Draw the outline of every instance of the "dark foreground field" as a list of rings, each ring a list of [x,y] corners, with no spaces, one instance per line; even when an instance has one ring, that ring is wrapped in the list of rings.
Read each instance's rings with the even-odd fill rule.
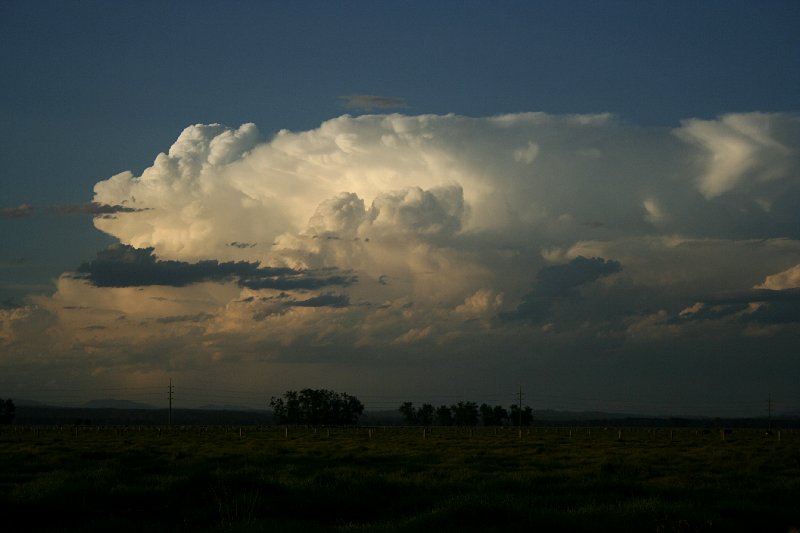
[[[0,430],[0,506],[4,524],[20,524],[13,530],[94,531],[536,531],[789,531],[800,526],[800,432],[739,430],[724,436],[718,431],[679,429],[624,429],[620,442],[618,429],[532,429],[519,436],[516,430],[435,428],[423,440],[422,429],[396,428],[310,430],[265,428],[220,428],[152,429],[78,428],[21,428]]]

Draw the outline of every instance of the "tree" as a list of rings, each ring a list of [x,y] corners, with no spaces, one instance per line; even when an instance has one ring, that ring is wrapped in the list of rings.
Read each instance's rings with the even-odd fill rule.
[[[521,413],[519,406],[513,403],[510,407],[509,419],[512,426],[530,426],[533,420],[533,412],[531,407],[527,406],[523,407]]]
[[[11,424],[15,417],[15,406],[13,400],[10,398],[4,401],[0,401],[0,424]]]
[[[425,403],[418,409],[414,407],[412,402],[404,402],[398,409],[403,417],[404,422],[408,425],[414,425],[416,424],[428,426],[432,425],[434,419],[435,411],[434,407],[430,404]]]
[[[434,415],[435,410],[432,404],[425,403],[418,409],[417,414],[417,419],[420,424],[427,426],[433,425]]]
[[[405,402],[400,406],[399,411],[403,417],[404,420],[407,425],[414,425],[417,421],[417,410],[413,406],[413,402]]]
[[[437,421],[438,425],[445,426],[452,426],[454,421],[453,414],[450,407],[443,405],[436,408],[435,413],[435,417]]]
[[[363,414],[364,408],[363,403],[354,396],[347,395],[346,393],[341,393],[340,397],[343,402],[343,408],[340,414],[340,423],[347,425],[356,425],[360,416]]]
[[[484,403],[480,407],[481,418],[484,426],[502,426],[508,419],[508,412],[501,406],[490,406]]]
[[[275,421],[280,424],[327,425],[355,425],[364,409],[363,404],[354,396],[323,389],[304,389],[300,391],[287,391],[282,398],[272,397],[270,401]]]
[[[494,419],[494,413],[492,407],[485,403],[480,405],[480,413],[482,422],[484,426],[492,426],[496,425]]]
[[[509,417],[508,411],[501,406],[497,404],[493,409],[495,421],[497,422],[497,425],[502,425],[508,421]]]
[[[461,401],[450,407],[453,413],[454,423],[459,426],[473,426],[477,425],[478,419],[478,405],[473,402],[465,402]]]

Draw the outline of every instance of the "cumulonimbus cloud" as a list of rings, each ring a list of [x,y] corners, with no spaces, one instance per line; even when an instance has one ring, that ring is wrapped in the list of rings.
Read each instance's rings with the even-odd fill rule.
[[[0,339],[8,353],[22,353],[22,333],[45,331],[62,352],[126,353],[125,361],[143,361],[147,354],[170,354],[172,365],[190,365],[236,355],[288,361],[311,357],[419,357],[456,353],[471,357],[525,357],[534,343],[538,353],[574,354],[642,349],[667,339],[693,343],[702,327],[711,340],[792,332],[797,269],[800,258],[800,163],[800,118],[790,114],[742,113],[706,120],[687,120],[675,129],[639,127],[606,115],[562,115],[522,113],[492,117],[376,115],[341,116],[305,132],[281,131],[265,141],[253,123],[231,128],[215,124],[191,126],[139,176],[127,171],[97,183],[92,205],[115,206],[112,218],[94,217],[95,226],[121,242],[59,281],[56,293],[30,306],[0,313]],[[164,363],[160,361],[139,364],[150,369]]]
[[[579,255],[603,257],[610,266],[621,260],[629,277],[646,277],[633,250],[624,251],[634,262],[607,253],[586,251],[557,259],[549,251],[579,246],[581,242],[630,243],[666,243],[669,238],[731,240],[800,237],[800,213],[787,199],[800,194],[800,173],[795,147],[800,139],[800,118],[794,115],[753,113],[726,115],[714,120],[687,120],[677,129],[645,128],[621,122],[609,115],[548,115],[540,112],[491,117],[378,115],[344,116],[324,122],[318,129],[295,133],[284,130],[265,142],[252,123],[233,129],[215,124],[186,127],[175,143],[138,177],[127,171],[95,185],[95,204],[126,205],[139,211],[117,213],[114,219],[95,218],[95,226],[134,248],[152,248],[161,260],[260,263],[263,267],[308,270],[335,268],[356,273],[362,282],[351,289],[368,301],[411,295],[412,299],[462,304],[465,298],[485,288],[506,295],[503,301],[511,312],[529,291],[535,273],[551,264],[567,263]],[[252,279],[249,288],[277,288]],[[369,292],[372,285],[382,289],[380,296]]]
[[[739,238],[756,226],[763,236],[797,236],[799,215],[781,200],[800,191],[796,147],[800,134],[800,119],[790,115],[741,114],[725,116],[716,121],[688,121],[674,131],[628,125],[606,115],[560,116],[530,113],[495,117],[372,115],[332,119],[314,130],[297,133],[282,131],[265,143],[252,123],[233,130],[217,125],[191,126],[139,176],[124,172],[96,184],[94,203],[147,211],[119,212],[115,219],[96,219],[95,226],[138,248],[153,247],[159,256],[172,259],[273,260],[281,236],[324,231],[351,238],[389,231],[429,233],[447,229],[451,234],[496,231],[513,233],[520,242],[533,238],[565,241],[583,236],[588,228],[605,229],[608,235],[675,233]],[[233,242],[259,243],[247,249],[228,246]]]

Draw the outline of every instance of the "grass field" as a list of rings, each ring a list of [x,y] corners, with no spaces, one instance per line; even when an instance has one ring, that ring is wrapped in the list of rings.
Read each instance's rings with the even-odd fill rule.
[[[10,519],[21,525],[16,531],[468,531],[789,531],[800,526],[800,432],[739,430],[727,435],[692,429],[624,429],[621,438],[617,428],[539,428],[527,430],[480,428],[435,428],[423,437],[422,428],[304,429],[256,428],[190,428],[175,429],[137,428],[33,428],[3,428],[0,432],[0,506],[6,525]]]

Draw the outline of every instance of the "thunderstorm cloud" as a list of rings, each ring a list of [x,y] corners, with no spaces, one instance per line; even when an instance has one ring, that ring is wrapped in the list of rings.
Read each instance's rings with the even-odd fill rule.
[[[800,271],[800,117],[788,114],[745,113],[683,121],[676,129],[637,127],[607,115],[557,115],[524,113],[481,118],[452,115],[344,115],[305,132],[280,131],[266,141],[253,123],[233,128],[215,124],[190,126],[140,174],[125,171],[96,183],[92,203],[78,209],[96,215],[94,225],[120,242],[58,280],[57,292],[20,307],[0,310],[0,342],[7,353],[22,358],[22,340],[26,335],[71,361],[80,356],[99,373],[113,364],[145,373],[162,367],[189,369],[234,360],[357,364],[436,366],[439,359],[474,365],[497,364],[512,380],[519,365],[535,368],[542,359],[587,374],[600,357],[613,358],[622,377],[635,371],[640,357],[670,359],[679,373],[724,344],[731,360],[746,360],[749,344],[758,341],[783,354],[796,344]],[[362,95],[348,97],[353,107],[400,107],[404,101]],[[25,206],[2,210],[3,217],[26,216]]]

